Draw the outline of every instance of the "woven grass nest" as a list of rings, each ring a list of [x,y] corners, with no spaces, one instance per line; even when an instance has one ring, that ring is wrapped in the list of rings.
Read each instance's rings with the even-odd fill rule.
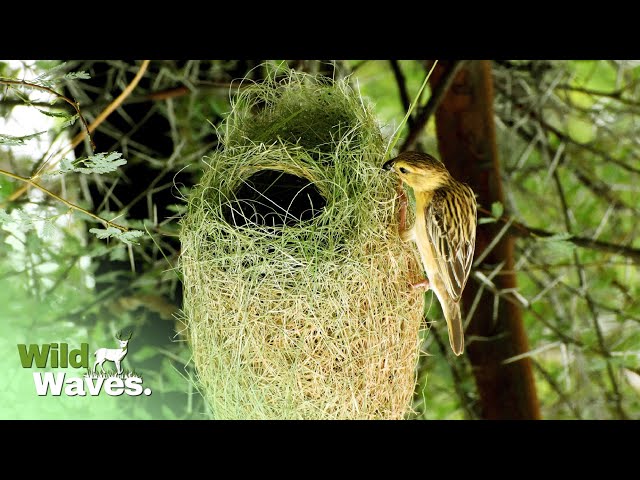
[[[289,71],[284,76],[271,76],[267,81],[242,88],[219,132],[220,148],[205,159],[207,166],[200,184],[192,191],[181,230],[185,322],[201,389],[216,419],[400,419],[410,411],[418,356],[423,297],[408,290],[408,283],[419,270],[413,250],[399,240],[396,223],[394,181],[381,168],[385,145],[371,109],[347,83]]]

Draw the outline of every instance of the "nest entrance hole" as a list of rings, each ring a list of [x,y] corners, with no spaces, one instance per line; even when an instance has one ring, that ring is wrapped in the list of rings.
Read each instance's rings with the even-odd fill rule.
[[[255,173],[245,180],[235,192],[235,198],[224,207],[224,215],[227,222],[238,227],[290,227],[312,220],[320,214],[326,205],[326,200],[315,185],[308,179],[284,172],[275,170],[263,170]]]

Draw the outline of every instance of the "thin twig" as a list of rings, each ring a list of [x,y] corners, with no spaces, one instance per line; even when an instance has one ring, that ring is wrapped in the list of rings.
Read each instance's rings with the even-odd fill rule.
[[[639,323],[640,323],[640,317],[633,316],[629,312],[631,309],[636,307],[635,302],[632,302],[631,305],[625,305],[624,310],[621,308],[617,308],[592,299],[593,305],[601,309],[615,314],[620,317]],[[556,285],[560,286],[573,295],[582,296],[582,292],[579,289],[561,280],[557,281]],[[544,282],[536,278],[533,273],[534,268],[528,267],[527,273],[531,279],[541,288],[544,286]],[[543,269],[543,273],[547,275],[547,278],[552,277],[551,273]],[[581,264],[583,267],[587,266],[586,262]],[[574,262],[570,266],[575,267]]]
[[[478,414],[472,409],[472,399],[462,386],[463,381],[458,369],[454,366],[454,362],[447,362],[453,381],[455,391],[459,398],[462,408],[465,412],[468,419],[478,419]],[[441,353],[442,357],[446,358],[448,349],[435,328],[431,328],[430,332],[434,339]]]
[[[578,142],[567,134],[547,122],[539,115],[530,108],[520,102],[518,98],[496,83],[496,89],[510,101],[516,109],[523,111],[539,123],[539,125],[556,135],[558,139],[566,143],[569,143],[585,150],[601,158],[606,161],[613,163],[630,172],[640,174],[640,169],[635,168],[616,158],[604,151],[590,144]],[[511,127],[515,126],[516,122],[506,119],[501,119],[506,126]]]
[[[36,188],[72,209],[80,212],[102,223],[120,230],[124,232],[128,231],[128,228],[102,218],[68,201],[28,178],[0,169],[0,175],[8,177],[22,182],[28,185]]]
[[[130,96],[122,102],[122,105],[127,105],[153,101],[161,101],[172,98],[177,98],[188,95],[193,93],[204,94],[211,92],[238,90],[245,89],[251,85],[247,83],[242,84],[238,82],[213,82],[201,81],[195,83],[189,87],[183,86],[178,86],[150,92],[139,96]],[[99,108],[105,107],[109,103],[103,101],[91,103],[83,104],[82,110],[86,112]],[[0,102],[5,106],[16,106],[25,105],[25,101],[18,99],[9,99],[3,98]],[[42,100],[37,102],[28,102],[27,105],[30,106],[56,108],[62,107]]]
[[[591,191],[599,198],[605,201],[616,210],[627,210],[635,213],[639,213],[638,209],[633,206],[628,204],[614,194],[609,186],[597,179],[593,179],[589,177],[582,171],[580,167],[565,161],[566,157],[565,152],[553,147],[547,143],[545,146],[551,158],[558,158],[554,165],[565,165],[576,178],[581,183]],[[517,134],[528,142],[537,142],[540,137],[526,131],[522,128],[518,128]],[[547,170],[549,167],[542,165],[538,167],[531,167],[527,169],[521,169],[511,172],[512,177],[516,172],[521,175],[527,175],[538,170]],[[516,123],[508,120],[502,120],[505,125],[511,127]],[[539,126],[544,129],[544,124]]]
[[[92,123],[86,127],[89,135],[115,110],[135,88],[146,71],[150,61],[144,60],[135,77],[116,99],[114,99]],[[36,164],[33,169],[33,173],[30,181],[35,180],[49,169],[45,168],[56,155],[63,156],[70,152],[81,142],[84,137],[83,133],[79,133],[72,141],[68,148],[53,155],[46,161]],[[23,187],[18,189],[8,197],[8,202],[14,202],[27,191],[30,184],[26,183]],[[93,140],[91,140],[94,149]]]
[[[384,158],[386,159],[393,150],[400,137],[401,132],[406,123],[413,113],[413,112],[420,100],[423,92],[430,78],[438,63],[438,60],[435,60],[426,75],[418,91],[414,100],[405,114],[400,124],[396,129],[388,146],[385,152]]]
[[[545,380],[557,394],[561,402],[563,402],[577,419],[582,419],[582,417],[578,409],[577,409],[554,379],[551,374],[544,369],[534,358],[531,358],[531,361],[535,367]]]
[[[630,87],[628,84],[625,88],[621,88],[615,91],[607,92],[581,87],[564,84],[561,84],[557,86],[558,89],[587,94],[587,95],[611,98],[624,104],[631,106],[640,106],[640,102],[635,101],[631,99],[621,96]]]
[[[583,348],[588,348],[581,341],[570,336],[561,331],[560,328],[549,322],[545,317],[534,310],[532,304],[524,303],[512,292],[506,292],[498,289],[492,282],[488,283],[480,281],[477,276],[474,275],[474,280],[478,281],[478,283],[486,288],[492,293],[517,306],[529,312],[539,321],[559,337],[564,343],[576,345],[578,347]]]
[[[640,214],[640,211],[635,206],[629,205],[612,193],[611,187],[604,182],[596,178],[594,179],[590,178],[587,174],[578,167],[571,166],[570,170],[579,182],[581,183],[596,195],[603,199],[616,210],[627,210],[637,215]]]
[[[570,236],[562,240],[572,243],[577,246],[590,249],[607,252],[624,256],[631,259],[636,263],[640,264],[640,249],[593,239],[588,237]],[[509,229],[510,234],[525,238],[548,237],[558,236],[558,232],[552,232],[537,228],[528,226],[519,222],[512,220],[512,218],[507,216],[502,216],[496,220],[506,224],[511,221],[513,221]],[[491,216],[491,211],[479,206],[478,211]]]
[[[543,270],[547,271],[548,269],[576,267],[574,263],[563,262],[557,263],[542,263],[538,262],[534,265],[527,265],[527,271]],[[624,261],[616,262],[605,259],[601,261],[585,262],[581,263],[585,267],[600,267],[598,268],[606,267],[625,266],[636,267],[636,264],[630,264]],[[511,275],[522,272],[518,269],[513,269],[509,270],[505,269],[497,273],[497,275]],[[477,267],[476,270],[484,273],[491,272],[492,268],[482,267]]]
[[[420,134],[423,130],[425,126],[440,104],[453,81],[457,72],[465,61],[453,61],[449,68],[444,74],[435,89],[432,90],[432,93],[426,105],[418,110],[416,114],[413,126],[409,131],[408,135],[399,151],[405,151],[413,148]]]
[[[79,104],[62,94],[52,89],[52,88],[36,84],[22,80],[0,79],[0,84],[11,85],[18,85],[40,90],[45,91],[66,102],[74,108],[84,127],[85,131],[78,134],[83,139],[85,135],[89,138],[92,150],[95,150],[95,145],[91,136],[91,131],[86,121],[79,108]]]
[[[95,119],[88,127],[89,132],[92,132],[110,116],[134,90],[145,73],[151,60],[144,60],[134,78],[127,86]],[[65,155],[79,145],[83,138],[83,137],[80,133],[74,137],[69,146],[66,150],[60,153],[61,156]],[[38,177],[44,169],[46,162],[35,173],[34,178]]]
[[[405,76],[404,75],[397,60],[389,60],[398,88],[399,93],[403,111],[408,111],[410,107],[411,103],[407,88]],[[410,129],[412,128],[414,122],[413,117],[409,116],[407,120],[407,123]]]
[[[63,104],[56,105],[49,102],[43,101],[27,101],[20,99],[12,99],[2,98],[0,101],[3,107],[27,106],[40,107],[46,107],[56,109],[63,109]]]
[[[611,362],[611,354],[606,345],[600,324],[599,325],[598,314],[588,291],[584,269],[581,264],[577,252],[573,251],[573,256],[577,271],[580,288],[582,291],[582,295],[586,302],[591,316],[593,327],[596,333],[598,344],[606,363],[607,372],[611,385],[613,396],[613,400],[615,407],[615,412],[620,419],[626,419],[627,415],[623,408],[619,388]],[[573,229],[571,220],[569,216],[569,208],[564,191],[556,170],[552,176],[554,180],[563,211],[566,230],[570,235]]]
[[[564,151],[547,144],[545,147],[549,154],[550,158],[556,158],[555,166],[565,165],[577,179],[597,196],[604,198],[608,204],[612,205],[617,210],[625,209],[637,213],[637,209],[633,206],[629,205],[612,193],[611,188],[599,180],[594,180],[590,178],[577,166],[565,161],[566,155]],[[536,173],[541,170],[548,170],[549,166],[544,165],[522,168],[509,172],[512,178],[516,172],[520,175],[526,176],[532,173]],[[524,130],[523,128],[519,128],[517,134],[523,139],[531,144],[537,142],[540,137]],[[509,127],[513,127],[516,123],[509,120],[501,119],[504,124]]]

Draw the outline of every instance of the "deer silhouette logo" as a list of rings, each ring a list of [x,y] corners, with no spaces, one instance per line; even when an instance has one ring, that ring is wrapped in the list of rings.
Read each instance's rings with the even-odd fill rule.
[[[123,339],[120,333],[116,334],[116,338],[119,342],[120,348],[113,349],[103,348],[98,349],[94,354],[96,358],[93,368],[94,372],[97,372],[96,367],[99,365],[105,372],[103,364],[106,361],[111,361],[115,363],[118,375],[122,373],[121,363],[128,351],[128,343],[132,336],[132,332],[130,332],[127,338]]]

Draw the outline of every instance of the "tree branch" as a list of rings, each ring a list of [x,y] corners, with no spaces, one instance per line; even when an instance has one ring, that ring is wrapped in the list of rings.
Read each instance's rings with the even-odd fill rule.
[[[565,152],[561,152],[557,165],[564,165],[576,178],[581,183],[597,196],[601,197],[616,210],[627,210],[636,214],[640,213],[637,208],[628,204],[614,194],[609,186],[599,180],[591,178],[578,167],[571,164],[567,165]],[[524,140],[528,142],[533,142],[537,141],[537,136],[521,128],[519,128],[516,133]],[[526,169],[521,168],[516,172],[522,175],[529,173],[547,169],[548,167],[542,165]],[[558,153],[558,149],[553,147],[546,142],[544,146],[547,150],[550,158],[554,158]],[[507,127],[515,127],[515,122],[510,120],[500,119]],[[544,124],[539,126],[544,128]],[[513,170],[511,174],[516,173]]]
[[[2,98],[0,101],[3,107],[28,106],[41,107],[45,107],[58,109],[62,109],[62,105],[58,106],[49,102],[43,101],[39,101],[27,102],[21,99],[7,98]]]
[[[561,401],[566,404],[569,409],[576,418],[580,420],[582,417],[579,411],[571,401],[565,394],[549,372],[546,371],[536,360],[532,358],[531,360],[533,365],[556,393]]]
[[[510,101],[516,109],[522,110],[532,118],[538,122],[541,126],[551,132],[564,142],[583,149],[601,158],[606,161],[613,163],[630,172],[640,174],[640,169],[635,168],[599,149],[592,145],[579,142],[575,140],[566,133],[551,125],[543,119],[535,112],[521,103],[518,98],[507,92],[503,87],[497,86],[498,91]],[[501,119],[509,127],[515,126],[515,122],[509,120]]]
[[[109,115],[111,115],[133,91],[147,70],[150,60],[144,60],[134,78],[127,86],[95,119],[87,128],[89,132],[93,132]],[[82,140],[83,136],[79,133],[73,139],[68,147],[60,153],[61,156],[71,152],[75,147],[79,145]],[[33,178],[36,178],[42,174],[47,162],[44,162],[36,171]]]
[[[626,105],[640,107],[640,102],[622,96],[629,86],[613,91],[607,92],[590,89],[582,87],[567,85],[569,84],[559,84],[556,88],[569,91],[587,94],[587,95],[611,98]]]
[[[406,84],[406,80],[397,60],[389,60],[397,84],[403,111],[408,111],[411,105],[411,101],[408,93]],[[414,119],[410,115],[407,120],[407,123],[410,129],[413,127]]]
[[[144,60],[136,75],[129,85],[124,89],[118,97],[111,102],[91,124],[87,126],[82,115],[78,112],[84,123],[91,142],[92,148],[96,148],[90,135],[131,93],[135,88],[146,71],[150,61]],[[45,172],[45,167],[56,154],[53,154],[46,162],[43,157],[40,162],[35,164],[32,170],[32,177],[24,186],[11,194],[8,199],[9,202],[14,202],[27,191],[31,181],[35,180]],[[69,147],[65,150],[60,151],[56,155],[62,156],[72,151],[81,142],[84,137],[83,133],[79,133],[72,141]],[[71,101],[65,97],[57,94],[68,102]]]
[[[467,391],[462,387],[463,383],[463,379],[454,362],[447,362],[452,378],[455,390],[460,402],[462,409],[465,411],[467,419],[479,419],[479,414],[473,408],[474,401]],[[430,332],[434,339],[443,358],[447,358],[449,349],[440,336],[436,328],[432,326]]]
[[[442,101],[445,95],[452,83],[459,68],[463,65],[464,61],[454,61],[433,90],[431,95],[426,105],[418,110],[415,116],[412,129],[411,127],[408,135],[399,151],[405,151],[413,148],[421,132]]]
[[[635,263],[640,264],[640,249],[593,239],[586,237],[572,236],[562,240],[572,243],[577,246],[590,249],[607,252],[624,256],[633,260]],[[528,226],[514,220],[511,225],[508,232],[513,235],[526,238],[547,237],[557,236],[559,233]],[[511,221],[511,217],[503,216],[496,220],[505,224]],[[479,206],[477,210],[491,216],[491,211]]]
[[[68,201],[35,182],[32,179],[20,176],[4,170],[0,169],[0,175],[8,177],[22,182],[28,185],[36,188],[72,209],[80,212],[102,223],[120,230],[124,232],[128,231],[128,228],[102,218]]]
[[[78,115],[86,131],[83,135],[82,131],[79,135],[81,138],[88,135],[92,150],[95,150],[95,145],[90,135],[91,131],[85,119],[80,110],[78,103],[48,87],[28,82],[22,80],[0,79],[0,84],[25,86],[34,89],[45,91],[64,101],[73,107]]]
[[[602,331],[599,322],[597,312],[587,288],[587,284],[584,269],[581,264],[576,251],[573,254],[574,261],[578,275],[578,279],[582,295],[586,302],[591,316],[593,327],[596,333],[599,347],[605,359],[608,376],[611,384],[613,401],[615,408],[615,414],[621,419],[628,419],[627,415],[622,406],[619,388],[613,369],[611,362],[611,354],[606,345]],[[553,177],[560,200],[563,211],[566,229],[567,233],[572,234],[572,223],[569,214],[569,207],[557,171],[553,171]],[[605,396],[608,396],[605,390]]]
[[[473,275],[479,282],[468,282],[462,296],[463,307],[471,318],[466,329],[468,344],[467,353],[478,390],[481,419],[539,419],[540,414],[531,362],[525,355],[521,360],[508,363],[503,361],[530,352],[522,315],[521,300],[513,298],[513,304],[491,290],[513,295],[517,288],[516,275],[502,275],[490,281]],[[435,113],[436,135],[441,159],[453,177],[467,182],[477,194],[480,204],[491,205],[494,201],[505,202],[500,172],[500,164],[496,139],[491,61],[468,61],[457,73]],[[499,230],[498,225],[478,225],[476,237],[476,257],[486,256],[486,264],[497,265],[513,271],[516,263],[513,255],[514,239],[504,235],[494,244]],[[436,71],[431,81],[433,106],[435,106],[436,90],[450,70],[444,66]]]
[[[560,328],[552,323],[534,309],[532,304],[525,304],[515,295],[511,292],[506,292],[500,289],[494,284],[489,284],[479,281],[476,275],[474,279],[482,286],[487,289],[493,294],[514,305],[527,311],[562,340],[565,344],[571,344],[583,349],[588,349],[591,347],[586,347],[581,341],[564,333]],[[601,353],[598,350],[590,349],[597,353]]]

